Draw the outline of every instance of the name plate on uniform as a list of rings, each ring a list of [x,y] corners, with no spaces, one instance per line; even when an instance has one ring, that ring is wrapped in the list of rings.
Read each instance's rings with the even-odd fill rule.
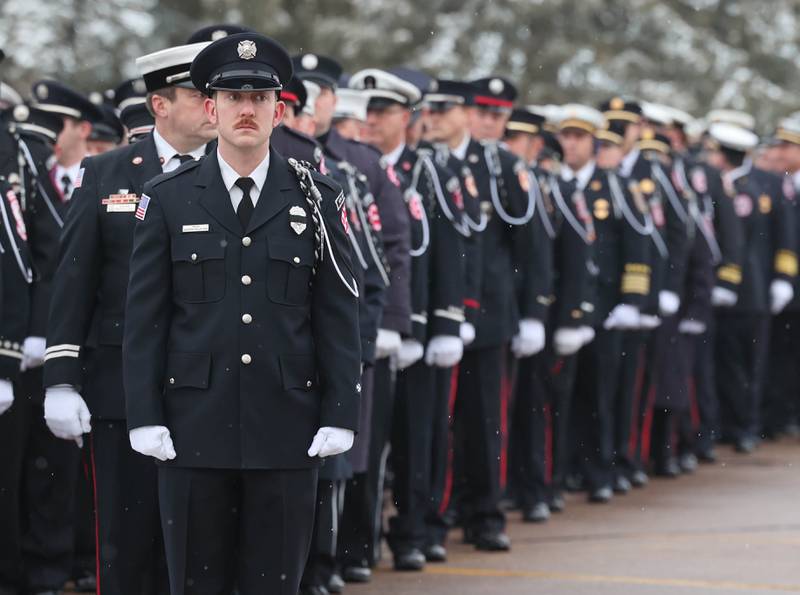
[[[102,200],[101,204],[106,205],[106,212],[135,212],[140,198],[135,194],[131,194],[127,193],[127,190],[122,190],[117,194],[111,194],[109,197]]]
[[[182,225],[182,232],[185,233],[201,232],[205,232],[209,231],[209,224],[196,224],[192,225]]]
[[[138,206],[134,203],[127,203],[117,204],[113,203],[107,205],[107,212],[135,212]]]

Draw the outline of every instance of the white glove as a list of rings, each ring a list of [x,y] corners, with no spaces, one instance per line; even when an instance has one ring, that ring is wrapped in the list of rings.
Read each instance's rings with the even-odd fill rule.
[[[737,304],[738,298],[737,293],[727,288],[715,286],[712,290],[711,299],[712,306],[719,307],[731,307]]]
[[[351,430],[332,427],[322,427],[317,432],[307,453],[309,457],[319,456],[321,458],[341,454],[351,449],[354,441],[354,432]]]
[[[82,434],[91,432],[91,414],[82,396],[70,386],[46,387],[44,405],[44,418],[49,429],[56,437],[66,440],[74,440],[79,447],[83,446]]]
[[[638,328],[640,315],[639,310],[637,307],[622,303],[617,305],[609,314],[603,325],[605,329],[631,329]]]
[[[382,359],[395,354],[399,351],[402,341],[401,335],[395,331],[379,328],[376,339],[376,359]]]
[[[528,357],[540,352],[545,346],[546,338],[544,325],[541,321],[534,319],[522,319],[519,324],[519,332],[512,340],[511,348],[515,356],[518,358]]]
[[[415,340],[411,339],[407,339],[402,341],[400,348],[397,355],[397,368],[400,370],[404,370],[414,364],[422,358],[424,354],[424,348],[422,344]]]
[[[771,306],[771,314],[779,314],[792,300],[794,296],[794,291],[791,283],[782,279],[776,279],[772,281],[770,288]]]
[[[590,343],[595,339],[596,333],[594,328],[590,326],[580,326],[579,329],[581,333],[582,337],[582,347]]]
[[[461,359],[463,355],[463,341],[458,337],[444,335],[433,337],[428,344],[425,356],[425,361],[427,365],[443,368],[448,368],[457,364]]]
[[[674,292],[666,290],[659,291],[659,309],[662,316],[670,316],[676,313],[680,306],[681,301],[679,296]]]
[[[678,328],[679,332],[689,335],[701,335],[706,332],[707,326],[704,322],[693,319],[685,319],[680,322]]]
[[[0,379],[0,416],[4,413],[12,406],[14,399],[13,384],[8,380],[4,379]]]
[[[20,369],[23,371],[35,368],[43,365],[46,346],[46,339],[42,337],[29,337],[24,340],[23,347],[23,356]]]
[[[473,324],[466,322],[461,322],[460,327],[459,334],[464,346],[465,347],[470,345],[475,340],[476,336],[476,330]]]
[[[639,320],[639,328],[645,330],[651,330],[660,326],[661,320],[658,316],[649,314],[641,314]]]
[[[130,444],[133,450],[146,456],[150,456],[162,461],[170,460],[176,458],[176,453],[169,429],[164,426],[143,426],[129,431],[129,438]]]
[[[554,348],[557,355],[562,356],[572,355],[578,352],[584,343],[584,331],[580,328],[572,328],[567,327],[563,328],[558,328],[553,335]],[[586,329],[591,327],[582,327]]]

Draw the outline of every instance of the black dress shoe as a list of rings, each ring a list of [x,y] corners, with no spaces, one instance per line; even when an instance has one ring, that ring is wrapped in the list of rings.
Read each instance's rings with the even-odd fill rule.
[[[426,547],[424,552],[426,561],[436,563],[445,562],[447,558],[447,553],[446,549],[443,545],[439,544],[431,544]]]
[[[655,465],[655,474],[660,477],[667,478],[676,478],[682,473],[677,461],[673,457]]]
[[[525,506],[523,509],[522,518],[524,522],[535,523],[543,523],[550,519],[550,508],[545,502],[539,502],[531,506]]]
[[[679,460],[679,466],[682,472],[688,474],[694,473],[698,466],[698,460],[696,456],[692,453],[688,453],[681,456]]]
[[[632,489],[632,485],[630,481],[626,477],[622,476],[618,476],[615,481],[613,489],[615,493],[620,494],[626,494]]]
[[[394,569],[398,571],[420,571],[424,569],[426,559],[424,555],[419,549],[412,548],[394,554]]]
[[[493,552],[506,551],[510,551],[511,543],[509,538],[503,531],[487,531],[476,534],[475,539],[475,549],[482,551],[489,551]]]
[[[756,441],[752,438],[748,437],[737,440],[734,446],[736,452],[743,454],[749,454],[753,452],[756,448]]]
[[[648,484],[649,480],[648,475],[644,471],[640,470],[635,470],[631,476],[630,481],[634,488],[640,488],[644,487]]]
[[[559,513],[564,511],[565,507],[565,501],[564,497],[560,494],[554,494],[549,503],[549,507],[552,513]]]
[[[318,585],[302,587],[299,591],[300,595],[329,595],[329,591],[324,586]]]
[[[372,573],[370,568],[362,566],[352,566],[343,568],[342,577],[347,583],[365,583],[370,582]]]
[[[707,448],[709,449],[702,450],[697,453],[697,457],[700,463],[707,464],[714,464],[718,461],[717,456],[713,448]]]
[[[612,499],[613,495],[613,489],[609,486],[604,486],[591,491],[589,495],[589,501],[592,503],[608,503]]]
[[[331,593],[337,594],[342,593],[345,587],[345,583],[343,579],[339,573],[335,572],[331,577],[328,583],[327,589]]]
[[[572,493],[577,492],[583,491],[585,488],[585,483],[584,479],[581,475],[577,474],[570,474],[565,477],[564,485],[567,491]]]
[[[90,574],[75,579],[75,592],[82,592],[95,593],[97,590],[96,575]]]

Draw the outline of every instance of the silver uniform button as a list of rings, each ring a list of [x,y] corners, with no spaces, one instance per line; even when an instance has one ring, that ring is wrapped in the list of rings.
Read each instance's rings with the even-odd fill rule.
[[[241,362],[246,365],[250,364],[252,361],[252,357],[248,354],[243,354],[241,357]]]
[[[249,247],[252,243],[252,239],[248,236],[242,238],[242,245],[245,247]]]
[[[192,253],[191,256],[191,260],[194,261],[192,262],[197,261],[198,255],[196,253]]]
[[[313,384],[311,380],[308,380],[306,384],[307,387],[310,388],[311,388]]]
[[[244,324],[250,324],[253,320],[251,315],[246,313],[242,315],[241,319]]]
[[[241,277],[241,281],[243,285],[247,286],[251,284],[252,280],[250,276],[249,275],[245,275]]]
[[[174,377],[170,377],[172,378],[169,378],[169,383],[170,385],[174,385],[175,384],[175,380]]]
[[[297,264],[301,263],[300,262],[300,258],[296,256],[293,258],[293,262]]]

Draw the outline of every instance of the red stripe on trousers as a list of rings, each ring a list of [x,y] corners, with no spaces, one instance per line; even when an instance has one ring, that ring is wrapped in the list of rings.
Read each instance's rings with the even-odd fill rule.
[[[98,509],[99,511],[97,492],[96,471],[93,441],[93,434],[89,435],[90,454],[92,478],[92,486],[94,509],[95,541],[96,551],[96,595],[101,595],[100,564],[100,555],[101,549],[99,533],[99,518]]]
[[[644,385],[645,350],[642,345],[637,352],[637,367],[635,379],[633,406],[629,436],[628,455],[631,461],[635,460],[639,436],[640,410],[641,399]]]
[[[642,434],[642,447],[641,458],[642,464],[646,464],[650,457],[650,446],[653,417],[653,413],[655,402],[656,390],[654,384],[648,392],[647,403],[647,408],[643,425]]]
[[[448,401],[448,414],[449,418],[448,429],[448,449],[446,466],[444,491],[439,508],[439,514],[444,514],[448,508],[452,494],[453,480],[453,466],[454,460],[453,433],[452,429],[458,384],[459,365],[455,365],[452,369],[451,374],[451,379],[449,396]]]
[[[500,464],[500,486],[501,490],[505,489],[507,482],[508,439],[508,406],[511,388],[510,369],[504,352],[501,376],[500,399],[500,427],[501,441]]]
[[[544,429],[545,451],[545,481],[548,486],[552,484],[553,466],[553,418],[550,404],[545,404],[543,408],[544,419],[545,425]]]
[[[695,433],[699,430],[701,421],[700,416],[695,379],[693,375],[688,378],[689,394],[690,416],[692,427]]]

